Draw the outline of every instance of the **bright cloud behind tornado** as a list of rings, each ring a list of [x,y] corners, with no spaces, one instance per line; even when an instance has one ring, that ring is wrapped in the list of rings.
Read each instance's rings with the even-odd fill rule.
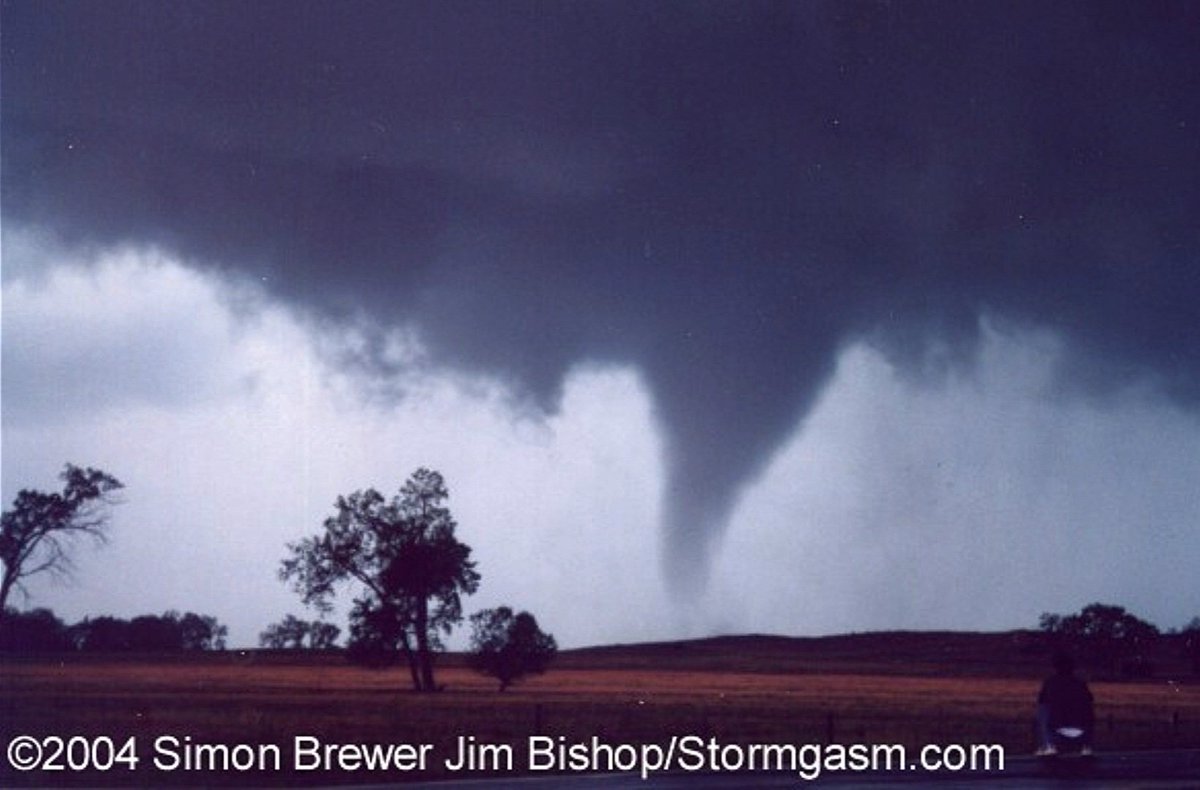
[[[358,374],[341,371],[339,350],[355,344],[355,327],[310,320],[244,283],[199,273],[162,252],[130,249],[75,259],[32,242],[9,248],[44,261],[15,261],[4,284],[4,497],[22,486],[50,487],[63,460],[100,465],[126,482],[125,503],[114,511],[112,545],[79,553],[80,568],[73,586],[36,582],[30,604],[51,606],[68,619],[104,613],[130,615],[169,608],[203,610],[231,625],[233,644],[252,645],[264,625],[301,606],[274,576],[286,542],[316,531],[337,495],[370,485],[391,492],[416,465],[430,465],[446,473],[463,539],[474,548],[485,583],[467,609],[505,602],[529,608],[567,645],[740,631],[811,633],[898,627],[1009,627],[1030,625],[1042,610],[1068,610],[1095,599],[1117,600],[1168,627],[1192,617],[1190,558],[1200,554],[1196,418],[1143,387],[1101,400],[1062,390],[1062,344],[1050,334],[985,324],[978,366],[916,381],[867,344],[843,350],[828,388],[758,481],[745,489],[717,552],[709,591],[684,605],[668,592],[660,572],[659,508],[664,476],[654,406],[636,369],[580,365],[568,376],[560,412],[547,419],[512,411],[509,395],[495,382],[432,368],[409,373],[405,399],[374,398]]]
[[[357,379],[340,374],[329,364],[354,330],[319,336],[319,329],[253,294],[188,269],[156,252],[124,251],[68,267],[38,267],[46,276],[8,279],[4,293],[4,493],[9,502],[19,487],[51,487],[64,459],[101,466],[125,482],[124,503],[112,512],[113,543],[100,551],[81,550],[76,583],[61,586],[42,578],[31,584],[30,605],[49,605],[68,620],[107,612],[128,615],[170,608],[204,610],[230,625],[233,644],[253,645],[264,625],[302,607],[275,576],[286,543],[316,531],[338,495],[371,485],[392,494],[411,470],[426,464],[446,474],[463,539],[473,547],[486,583],[474,606],[510,602],[535,609],[567,643],[656,635],[666,615],[656,556],[656,524],[660,461],[648,401],[634,373],[610,368],[580,368],[566,386],[561,416],[536,422],[513,417],[505,395],[493,384],[435,375],[408,384],[422,394],[401,403],[368,398]],[[578,605],[594,612],[586,621],[572,614]]]
[[[1041,612],[1074,610],[1094,600],[1116,601],[1168,628],[1183,625],[1193,616],[1195,557],[1200,555],[1200,452],[1200,422],[1193,413],[1163,404],[1160,396],[1133,389],[1110,401],[1063,394],[1059,380],[1062,346],[1049,334],[987,329],[978,367],[935,383],[915,384],[872,348],[855,346],[842,355],[833,381],[806,424],[744,498],[720,550],[710,607],[725,613],[727,629],[796,633],[934,627],[962,629],[1032,627]]]

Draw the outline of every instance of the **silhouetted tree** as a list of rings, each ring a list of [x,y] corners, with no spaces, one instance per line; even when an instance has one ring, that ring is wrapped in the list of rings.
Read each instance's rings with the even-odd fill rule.
[[[501,691],[525,676],[544,672],[556,654],[557,646],[553,636],[541,631],[534,616],[527,612],[516,614],[507,605],[482,611],[471,616],[473,631],[468,661],[471,667],[482,674],[496,678],[499,682]]]
[[[125,652],[133,649],[132,637],[128,621],[110,616],[102,616],[94,618],[87,618],[71,627],[70,631],[79,650],[86,652],[100,653]]]
[[[403,655],[407,660],[414,689],[421,689],[421,677],[408,640],[406,623],[411,620],[388,604],[381,605],[369,598],[355,599],[349,618],[349,638],[347,644],[347,657],[355,663],[377,669],[391,667]]]
[[[271,624],[260,635],[260,646],[271,649],[291,649],[298,650],[303,648],[308,635],[309,623],[289,613],[281,622]]]
[[[342,629],[331,623],[313,620],[310,624],[309,635],[309,648],[315,650],[329,650],[335,648]]]
[[[1185,656],[1190,660],[1192,673],[1200,676],[1200,615],[1190,621],[1181,631],[1182,644]]]
[[[1042,614],[1039,619],[1039,629],[1048,634],[1055,634],[1059,633],[1062,627],[1063,616],[1058,614],[1046,612]]]
[[[475,592],[480,578],[470,558],[470,548],[455,537],[456,523],[442,503],[449,497],[441,474],[422,468],[413,473],[390,502],[372,488],[337,499],[337,514],[325,520],[323,532],[288,546],[291,556],[283,561],[279,577],[290,582],[306,603],[328,612],[336,586],[352,582],[360,589],[351,614],[351,642],[348,655],[356,656],[355,640],[362,637],[372,641],[368,653],[402,653],[408,660],[415,690],[435,691],[432,651],[439,647],[438,635],[462,620],[461,595]]]
[[[176,652],[182,650],[182,634],[177,621],[170,617],[153,615],[142,615],[133,618],[129,623],[129,647],[133,650],[145,652]]]
[[[63,622],[56,617],[52,611],[46,608],[40,608],[25,612],[19,612],[10,608],[0,620],[0,652],[17,653],[59,652],[74,650],[74,645]]]
[[[0,523],[0,559],[3,563],[3,573],[0,577],[0,618],[6,613],[9,596],[13,590],[22,586],[22,580],[42,572],[68,576],[73,566],[70,554],[71,547],[79,538],[88,538],[101,545],[106,539],[107,512],[105,506],[113,502],[112,493],[123,487],[117,479],[101,471],[91,468],[83,469],[67,463],[60,477],[65,483],[62,493],[48,493],[25,489],[17,494],[11,510],[4,511]]]
[[[1147,655],[1159,636],[1157,627],[1127,612],[1123,607],[1094,603],[1083,608],[1079,613],[1068,615],[1042,614],[1040,621],[1040,628],[1078,656],[1087,657],[1111,671],[1121,669],[1127,673],[1144,673],[1149,671],[1150,665]]]
[[[260,646],[271,649],[329,649],[335,646],[340,630],[336,625],[319,621],[305,621],[289,613],[280,623],[272,624],[260,634]]]
[[[189,612],[181,616],[177,612],[169,611],[161,615],[140,615],[129,621],[109,616],[86,619],[66,629],[76,649],[85,652],[174,652],[224,649],[227,629],[213,617]]]
[[[176,617],[177,624],[180,631],[180,641],[182,649],[190,651],[225,650],[228,627],[219,623],[215,617],[187,612],[182,617]]]

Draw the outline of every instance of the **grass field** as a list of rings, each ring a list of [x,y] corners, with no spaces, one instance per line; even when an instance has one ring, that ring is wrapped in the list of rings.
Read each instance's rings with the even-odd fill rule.
[[[469,672],[450,656],[439,670],[443,693],[421,696],[406,691],[407,670],[370,671],[346,665],[338,656],[231,653],[185,658],[155,657],[84,658],[0,661],[0,731],[6,744],[14,735],[107,736],[119,742],[136,736],[139,756],[150,756],[154,739],[167,735],[208,744],[291,744],[295,735],[313,735],[325,743],[429,743],[438,757],[453,755],[456,738],[470,735],[482,742],[519,744],[535,732],[579,741],[594,736],[620,743],[661,742],[675,735],[716,736],[722,743],[895,742],[917,747],[930,743],[999,743],[1017,754],[1031,749],[1031,711],[1044,658],[1013,649],[1009,662],[999,664],[994,647],[964,647],[960,638],[943,637],[958,646],[910,663],[909,674],[893,657],[905,647],[880,652],[881,644],[828,643],[824,652],[805,646],[763,638],[598,649],[566,653],[553,671],[500,694],[492,682]],[[1159,680],[1123,683],[1094,682],[1100,749],[1200,747],[1200,683]],[[446,772],[432,759],[423,771],[385,774],[365,771],[160,773],[143,763],[136,772],[32,774],[0,774],[0,784],[271,784],[372,782],[436,777]]]

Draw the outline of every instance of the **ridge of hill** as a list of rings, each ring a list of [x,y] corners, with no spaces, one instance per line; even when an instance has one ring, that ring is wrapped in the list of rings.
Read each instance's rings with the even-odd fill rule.
[[[560,651],[555,668],[651,669],[767,673],[829,673],[956,677],[1042,677],[1050,670],[1051,640],[1046,634],[1028,629],[998,632],[929,631],[885,631],[811,637],[797,637],[756,634],[719,636],[687,640],[594,646]],[[1158,677],[1191,675],[1181,652],[1170,635],[1164,637],[1150,656]],[[1088,672],[1086,657],[1080,657],[1084,674],[1101,674]]]

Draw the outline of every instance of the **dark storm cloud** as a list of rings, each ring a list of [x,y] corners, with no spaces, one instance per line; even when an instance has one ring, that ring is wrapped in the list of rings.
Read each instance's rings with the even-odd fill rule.
[[[252,3],[4,3],[3,213],[6,221],[51,229],[72,243],[154,242],[199,261],[262,277],[281,295],[322,313],[366,312],[381,324],[413,324],[437,360],[501,377],[540,408],[554,409],[567,367],[589,359],[637,364],[654,395],[667,449],[666,546],[675,580],[697,579],[737,495],[809,408],[845,344],[866,337],[917,374],[971,358],[983,313],[1051,328],[1069,342],[1071,380],[1091,392],[1147,377],[1182,404],[1200,402],[1200,5],[1180,3],[745,3]]]

